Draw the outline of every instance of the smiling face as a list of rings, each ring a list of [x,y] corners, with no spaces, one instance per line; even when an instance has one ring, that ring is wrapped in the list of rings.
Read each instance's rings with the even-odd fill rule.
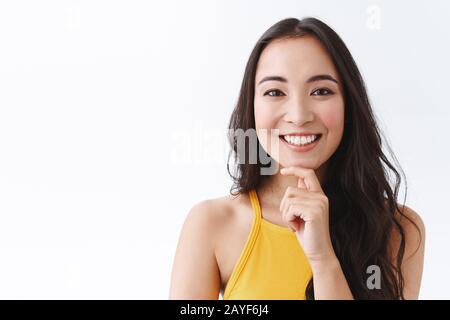
[[[267,153],[283,167],[298,166],[306,168],[317,169],[325,163],[337,149],[342,138],[344,127],[344,101],[340,79],[333,63],[326,50],[320,42],[312,36],[307,35],[302,37],[277,39],[271,42],[262,52],[257,65],[255,80],[254,111],[256,129],[259,141]],[[278,143],[280,149],[273,148]],[[318,138],[318,140],[308,143]]]

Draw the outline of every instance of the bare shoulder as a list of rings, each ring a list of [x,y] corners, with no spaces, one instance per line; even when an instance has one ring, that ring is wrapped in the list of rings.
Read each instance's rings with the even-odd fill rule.
[[[220,230],[234,219],[239,205],[241,201],[242,196],[236,196],[228,195],[221,197],[213,198],[200,201],[191,208],[185,220],[185,224],[193,225],[197,225],[201,227],[210,234],[217,234]]]
[[[217,258],[218,244],[223,242],[223,235],[229,231],[235,220],[238,215],[235,214],[242,197],[228,196],[210,199],[200,201],[192,206],[185,218],[180,234],[174,260],[172,272],[170,293],[169,297],[172,299],[217,299],[223,282],[221,265]]]
[[[425,242],[425,225],[420,215],[416,211],[409,207],[398,204],[398,209],[395,216],[396,220],[402,227],[404,235],[404,254],[401,263],[401,270],[403,275],[404,283],[403,293],[405,299],[418,299],[420,290],[424,264]],[[401,235],[398,228],[394,228],[391,240],[391,250],[393,264],[396,264],[398,258],[397,254],[401,244]]]
[[[251,210],[249,207],[249,201],[245,195],[240,194],[235,196],[231,195],[203,200],[194,205],[189,212],[185,220],[185,225],[194,232],[201,232],[205,238],[211,245],[211,249],[215,252],[220,251],[220,246],[224,241],[224,239],[228,239],[230,234],[236,233],[239,230],[246,227],[251,221],[252,216],[240,214],[243,212]],[[245,228],[244,232],[248,231]]]
[[[397,212],[397,216],[400,220],[399,221],[403,223],[405,228],[406,227],[411,227],[413,223],[417,224],[420,228],[425,228],[424,223],[420,215],[416,211],[409,207],[405,205],[398,204],[399,209],[402,210],[403,215],[399,212]],[[404,218],[406,217],[407,219]]]
[[[425,225],[423,220],[419,213],[407,206],[398,204],[399,209],[396,213],[396,219],[402,227],[405,234],[405,240],[406,244],[405,251],[405,259],[409,258],[413,255],[424,245],[425,237]],[[393,238],[399,242],[399,233]]]

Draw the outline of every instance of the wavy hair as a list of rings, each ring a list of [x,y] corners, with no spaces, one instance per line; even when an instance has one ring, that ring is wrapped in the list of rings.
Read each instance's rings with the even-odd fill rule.
[[[342,139],[336,151],[328,160],[327,175],[322,187],[329,200],[330,234],[335,252],[339,260],[354,299],[403,299],[404,280],[401,270],[401,265],[405,251],[405,232],[396,217],[396,212],[410,221],[420,231],[417,225],[403,213],[404,205],[400,208],[397,202],[399,188],[403,177],[405,178],[405,196],[403,204],[406,200],[406,179],[390,147],[382,142],[382,133],[378,126],[370,104],[363,79],[352,56],[343,41],[328,25],[316,18],[308,17],[301,20],[294,18],[284,19],[270,27],[257,42],[251,53],[245,69],[239,96],[229,122],[229,131],[255,129],[254,102],[255,77],[258,60],[265,47],[275,39],[312,35],[322,43],[328,52],[342,81],[345,107],[344,131]],[[260,174],[260,169],[265,166],[259,160],[254,164],[239,160],[236,135],[228,135],[231,150],[227,165],[228,172],[234,181],[230,193],[234,195],[247,193],[252,189],[256,188],[269,176]],[[380,267],[381,275],[381,289],[369,289],[366,283],[368,265],[376,265]],[[392,232],[396,230],[400,234],[400,242],[395,261],[391,260],[390,244]],[[305,294],[307,299],[314,299],[313,278],[310,279]],[[391,163],[383,152],[382,145],[386,146],[399,170]],[[230,166],[230,158],[234,158],[235,163]],[[258,153],[262,147],[258,142]]]

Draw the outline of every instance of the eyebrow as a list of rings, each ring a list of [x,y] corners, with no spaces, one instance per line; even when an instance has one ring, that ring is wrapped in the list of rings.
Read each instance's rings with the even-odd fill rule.
[[[320,75],[315,75],[309,78],[306,82],[309,83],[322,80],[329,80],[334,82],[338,84],[338,81],[330,75],[328,74],[318,74]],[[288,82],[286,78],[279,76],[267,76],[260,80],[258,84],[259,85],[264,82],[269,81],[277,81],[284,82],[284,83]]]

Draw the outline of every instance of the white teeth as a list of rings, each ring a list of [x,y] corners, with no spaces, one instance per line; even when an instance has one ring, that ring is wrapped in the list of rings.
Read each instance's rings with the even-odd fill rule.
[[[311,143],[315,141],[318,137],[318,135],[304,136],[295,136],[285,135],[284,138],[288,143],[295,145],[306,145]]]

